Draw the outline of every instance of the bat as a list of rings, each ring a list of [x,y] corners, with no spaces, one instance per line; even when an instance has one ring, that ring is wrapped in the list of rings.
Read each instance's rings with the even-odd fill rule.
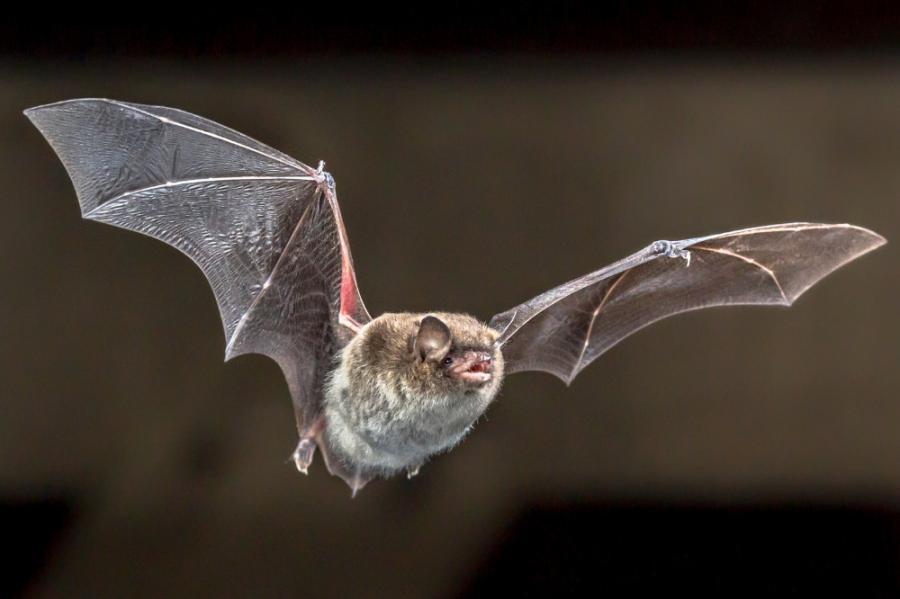
[[[467,315],[452,313],[386,313],[372,319],[361,298],[334,182],[321,161],[316,169],[220,124],[177,109],[101,99],[76,99],[27,109],[25,113],[57,153],[72,180],[84,218],[143,233],[174,246],[198,264],[213,290],[226,336],[225,360],[250,352],[270,356],[283,370],[293,403],[299,442],[291,457],[299,471],[306,473],[318,448],[329,472],[347,482],[354,495],[370,480],[405,472],[411,478],[429,458],[459,444],[496,397],[505,375],[526,371],[546,371],[568,384],[595,359],[637,330],[667,316],[708,307],[743,304],[788,306],[815,283],[839,267],[886,243],[883,236],[850,224],[792,223],[750,228],[678,241],[657,241],[619,261],[561,285],[493,317],[487,324]]]

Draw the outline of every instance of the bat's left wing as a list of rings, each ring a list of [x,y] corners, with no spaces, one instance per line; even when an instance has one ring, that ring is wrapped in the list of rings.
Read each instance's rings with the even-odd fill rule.
[[[789,305],[814,284],[839,267],[884,244],[886,239],[868,229],[846,224],[791,223],[746,229],[679,241],[659,241],[618,262],[560,286],[493,317],[491,327],[503,332],[498,340],[508,373],[533,370],[551,372],[568,384],[586,366],[625,337],[654,322],[671,315],[707,307],[742,304]]]
[[[84,218],[139,232],[166,242],[191,258],[206,276],[215,295],[226,336],[226,360],[245,353],[259,353],[273,358],[284,372],[292,395],[301,443],[295,458],[301,470],[312,460],[316,423],[321,413],[323,383],[335,351],[370,319],[357,288],[350,251],[331,176],[321,168],[314,169],[239,132],[182,110],[102,99],[78,99],[27,109],[26,114],[54,148],[73,181]]]

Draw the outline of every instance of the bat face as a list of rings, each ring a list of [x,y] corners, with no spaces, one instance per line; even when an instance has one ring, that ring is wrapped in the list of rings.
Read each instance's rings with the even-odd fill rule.
[[[328,469],[357,491],[372,478],[406,470],[411,476],[428,457],[459,442],[496,397],[505,374],[534,370],[552,373],[568,384],[595,359],[633,333],[663,318],[701,308],[740,304],[788,306],[829,273],[886,243],[878,233],[850,224],[791,223],[750,228],[678,241],[658,241],[619,261],[561,285],[493,317],[488,326],[460,313],[384,314],[373,320],[362,302],[333,180],[321,163],[317,170],[234,130],[181,110],[102,99],[78,99],[32,108],[25,112],[52,145],[71,175],[84,218],[147,234],[178,248],[200,267],[214,291],[227,339],[226,359],[246,353],[266,354],[278,363],[288,381],[300,440],[293,456],[298,469],[305,473],[319,447]]]
[[[417,388],[424,394],[435,393],[448,395],[477,393],[498,385],[502,377],[502,356],[496,346],[497,332],[467,315],[444,313],[442,318],[432,314],[415,316],[414,321],[409,322],[407,318],[384,315],[385,320],[397,320],[399,325],[396,331],[390,327],[373,328],[372,335],[409,335],[412,328],[418,327],[412,335],[412,355],[407,350],[408,370],[399,370],[408,373],[410,388]],[[391,356],[391,360],[401,361],[401,356]],[[391,343],[383,341],[385,347],[394,347]],[[392,362],[385,362],[384,366],[389,367]]]

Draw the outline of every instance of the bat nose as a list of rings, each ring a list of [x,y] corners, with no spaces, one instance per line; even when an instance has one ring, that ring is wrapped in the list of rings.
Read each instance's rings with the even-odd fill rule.
[[[490,364],[492,360],[492,355],[490,352],[478,351],[470,351],[466,353],[466,359],[476,363],[483,364]]]

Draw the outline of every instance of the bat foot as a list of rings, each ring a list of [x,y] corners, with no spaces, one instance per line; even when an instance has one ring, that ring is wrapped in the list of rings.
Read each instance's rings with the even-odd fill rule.
[[[301,439],[295,451],[292,455],[292,459],[293,459],[298,471],[304,474],[308,474],[308,469],[312,462],[314,453],[316,448],[316,444],[314,440],[310,439]]]
[[[414,466],[407,467],[406,471],[407,475],[407,479],[411,479],[419,474],[420,469],[422,464],[418,464]]]
[[[689,250],[679,247],[677,244],[667,240],[658,240],[653,245],[653,251],[658,255],[664,255],[670,258],[681,258],[685,260],[685,266],[689,268],[691,260],[691,253]]]

